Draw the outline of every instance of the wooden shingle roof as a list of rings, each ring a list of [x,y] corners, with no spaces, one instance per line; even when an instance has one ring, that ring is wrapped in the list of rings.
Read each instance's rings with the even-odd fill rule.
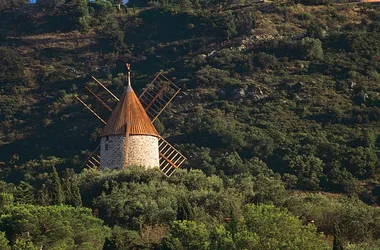
[[[159,136],[157,131],[151,122],[151,121],[137,96],[130,85],[129,83],[127,88],[117,105],[113,111],[108,121],[101,134],[101,136],[118,135],[125,135],[129,134],[134,135],[146,135]]]

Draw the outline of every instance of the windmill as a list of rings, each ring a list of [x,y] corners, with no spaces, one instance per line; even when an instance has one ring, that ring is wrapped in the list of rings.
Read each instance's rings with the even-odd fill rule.
[[[147,168],[159,167],[160,171],[169,178],[186,160],[184,156],[164,139],[158,133],[153,123],[170,103],[179,93],[182,90],[161,73],[158,73],[154,79],[145,89],[138,98],[131,85],[130,72],[130,65],[126,64],[128,72],[128,84],[121,98],[120,99],[94,77],[91,78],[104,89],[110,95],[118,102],[113,109],[97,95],[87,86],[85,88],[103,107],[111,113],[107,123],[102,119],[100,115],[81,99],[75,95],[76,99],[95,115],[105,125],[100,136],[100,145],[93,151],[84,164],[84,166],[91,168],[103,169],[107,168],[112,169],[121,169],[133,165],[141,165]]]

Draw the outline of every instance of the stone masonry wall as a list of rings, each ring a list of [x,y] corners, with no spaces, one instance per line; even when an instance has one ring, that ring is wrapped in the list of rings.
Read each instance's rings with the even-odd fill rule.
[[[100,160],[100,169],[105,170],[103,169],[108,168],[112,170],[117,169],[121,169],[124,167],[125,161],[125,153],[126,141],[126,137],[121,135],[110,135],[112,136],[107,136],[101,137]]]
[[[129,150],[128,159],[129,157],[128,165],[135,165],[144,166],[147,168],[153,168],[159,166],[159,157],[158,142],[158,138],[153,136],[145,135],[130,135],[128,145],[129,143]]]

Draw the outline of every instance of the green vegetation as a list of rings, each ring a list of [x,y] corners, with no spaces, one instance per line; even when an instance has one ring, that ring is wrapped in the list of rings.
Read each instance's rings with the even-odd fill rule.
[[[29,5],[24,1],[0,1],[0,220],[0,249],[160,249],[333,249],[375,249],[380,247],[379,204],[380,128],[380,72],[380,7],[372,4],[334,4],[330,1],[291,1],[284,3],[257,3],[250,1],[177,0],[173,1],[130,1],[128,6],[119,7],[120,1],[95,0],[38,1],[37,5]],[[126,79],[124,62],[132,63],[133,87],[138,94],[159,70],[182,88],[182,92],[155,123],[162,136],[188,157],[188,161],[171,178],[166,179],[157,170],[145,171],[137,167],[117,172],[99,172],[81,169],[83,162],[97,145],[102,124],[72,98],[77,93],[84,95],[83,88],[94,74],[119,97],[123,91]],[[110,114],[87,95],[85,99],[105,120]],[[91,88],[112,106],[115,102],[93,84]]]

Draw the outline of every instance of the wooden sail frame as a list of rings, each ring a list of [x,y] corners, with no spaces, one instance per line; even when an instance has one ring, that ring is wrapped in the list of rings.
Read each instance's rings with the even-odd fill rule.
[[[103,123],[106,124],[106,122],[94,111],[82,100],[77,96],[74,97],[83,105],[92,113]]]
[[[93,151],[82,166],[81,168],[85,168],[84,167],[91,169],[100,169],[100,143],[97,148]]]
[[[181,89],[160,72],[156,76],[152,82],[147,86],[139,97],[140,101],[144,107],[148,115],[151,119],[153,123],[166,108],[176,96],[180,93]]]
[[[164,138],[160,137],[159,140],[159,153],[160,157],[159,162],[159,168],[160,170],[165,176],[170,177],[175,171],[177,169],[188,159],[180,153],[180,152],[167,142]]]
[[[179,93],[182,90],[160,72],[156,76],[152,82],[147,86],[139,97],[139,99],[145,110],[153,123],[170,103]],[[188,159],[163,138],[159,136],[159,170],[167,177],[169,177]],[[100,144],[90,155],[82,166],[87,168],[98,169],[100,168]],[[98,96],[85,85],[85,89],[99,101],[108,111],[112,112],[112,109]],[[100,120],[103,124],[107,124],[103,119],[82,100],[77,96],[74,97]],[[104,89],[117,101],[120,99],[115,95],[97,79],[92,76],[92,79]],[[162,85],[158,87],[154,85],[158,83]]]
[[[112,112],[112,109],[99,97],[89,88],[86,86],[85,85],[85,89],[97,99],[108,111]]]

